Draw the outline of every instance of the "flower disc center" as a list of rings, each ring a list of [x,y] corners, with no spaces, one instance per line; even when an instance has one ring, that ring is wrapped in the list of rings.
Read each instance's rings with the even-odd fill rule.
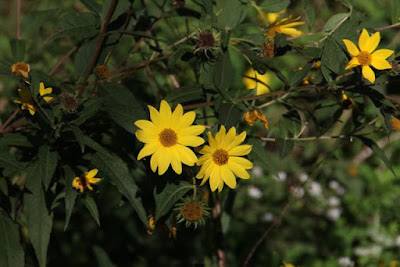
[[[213,155],[213,160],[215,164],[220,165],[218,166],[224,165],[228,163],[229,155],[227,151],[222,149],[219,149],[215,151]]]
[[[372,60],[372,57],[370,53],[362,51],[357,55],[359,56],[357,56],[359,63],[363,66],[371,65],[370,64]]]
[[[183,207],[181,209],[181,215],[188,221],[197,221],[201,219],[203,214],[203,209],[200,203],[196,202],[187,202],[189,203],[185,203]]]
[[[200,32],[198,40],[197,45],[200,49],[205,50],[213,47],[215,43],[215,39],[212,33],[207,31],[203,31],[205,32]]]
[[[167,128],[165,129],[159,133],[159,140],[161,144],[165,147],[170,147],[176,144],[178,139],[177,135],[175,131],[169,128]]]

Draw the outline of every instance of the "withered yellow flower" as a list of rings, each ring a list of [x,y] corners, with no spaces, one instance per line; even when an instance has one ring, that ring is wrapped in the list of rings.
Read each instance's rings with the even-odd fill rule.
[[[242,81],[246,88],[250,90],[256,90],[256,95],[259,95],[264,94],[270,92],[269,84],[271,80],[271,75],[270,73],[266,73],[262,75],[252,68],[250,68],[244,75]]]
[[[375,81],[375,75],[374,71],[369,67],[371,66],[378,70],[390,69],[392,66],[386,59],[393,54],[393,50],[386,49],[382,49],[375,51],[378,46],[380,42],[380,34],[381,33],[377,32],[370,36],[366,29],[363,29],[358,41],[359,50],[357,47],[351,40],[345,39],[343,41],[348,51],[352,58],[348,63],[345,69],[350,69],[358,66],[362,67],[362,76],[372,83],[376,82]]]
[[[24,110],[28,110],[33,117],[34,113],[35,115],[36,109],[34,105],[34,100],[33,100],[31,92],[27,89],[26,88],[22,89],[18,89],[18,90],[20,97],[16,98],[14,101],[14,103],[21,104],[21,109]]]
[[[268,129],[268,122],[266,118],[258,109],[253,109],[255,110],[245,112],[245,116],[244,117],[247,123],[251,126],[253,125],[255,121],[260,120],[263,124],[266,129]]]
[[[79,189],[82,194],[86,188],[90,190],[93,190],[93,187],[90,185],[93,184],[97,183],[102,179],[95,177],[97,175],[98,171],[98,169],[93,169],[88,172],[86,172],[82,175],[73,179],[72,186],[77,189]]]
[[[49,102],[54,98],[50,96],[47,96],[52,93],[53,89],[54,88],[49,87],[47,88],[46,89],[44,84],[42,81],[40,84],[39,91],[40,97],[41,95],[46,102]]]
[[[139,120],[134,123],[141,130],[137,130],[135,134],[138,140],[146,144],[139,153],[137,158],[139,160],[147,156],[151,155],[150,164],[151,170],[155,173],[158,167],[158,175],[164,174],[171,164],[173,170],[178,174],[182,174],[182,163],[189,166],[193,166],[196,162],[197,158],[195,154],[188,146],[195,147],[202,145],[204,143],[204,139],[198,136],[206,129],[201,125],[192,125],[197,114],[193,111],[184,114],[182,105],[178,104],[173,113],[168,103],[164,100],[161,100],[160,111],[158,111],[153,107],[148,105],[151,121],[145,120]]]
[[[219,193],[222,190],[225,182],[232,189],[236,188],[237,183],[235,176],[244,179],[249,179],[250,176],[247,170],[252,168],[253,164],[248,160],[242,157],[250,153],[252,146],[250,145],[239,145],[246,139],[246,133],[245,131],[238,135],[236,135],[236,130],[234,126],[226,133],[225,127],[221,126],[214,139],[210,131],[207,134],[209,145],[205,145],[200,152],[204,156],[201,156],[196,164],[201,167],[199,172],[195,177],[199,179],[203,179],[200,185],[204,185],[209,180],[211,190],[214,191],[218,188]]]
[[[99,80],[106,79],[110,77],[110,73],[108,68],[104,65],[98,65],[97,67],[96,65],[95,72],[94,70],[95,75]]]
[[[391,117],[390,121],[392,129],[396,131],[399,131],[400,129],[400,120],[395,117]]]
[[[11,70],[13,74],[17,76],[21,76],[27,78],[28,78],[30,69],[30,65],[26,63],[22,62],[17,62],[11,66]]]
[[[291,14],[290,16],[279,20],[281,15],[287,11],[284,10],[278,13],[270,13],[264,12],[264,16],[266,20],[269,24],[269,28],[267,32],[266,31],[266,35],[272,37],[273,39],[276,35],[276,33],[289,35],[290,36],[298,36],[304,33],[300,30],[296,29],[295,27],[305,24],[305,22],[303,21],[299,21],[301,17],[293,18],[292,18]]]

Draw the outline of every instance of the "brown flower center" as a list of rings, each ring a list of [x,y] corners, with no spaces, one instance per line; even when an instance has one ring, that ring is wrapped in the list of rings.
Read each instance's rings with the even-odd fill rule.
[[[198,47],[203,50],[209,49],[213,47],[215,43],[215,39],[212,33],[207,31],[203,32],[200,32],[197,44]]]
[[[359,63],[363,66],[371,65],[370,64],[372,60],[372,57],[370,53],[362,51],[357,55],[357,56]]]
[[[215,164],[220,165],[218,166],[224,165],[228,163],[229,155],[227,151],[222,149],[219,149],[215,151],[213,155],[213,160]]]
[[[178,139],[177,135],[175,131],[169,128],[165,128],[162,132],[159,133],[159,139],[161,144],[165,147],[170,147],[176,144]]]
[[[196,202],[187,202],[189,203],[185,203],[183,207],[181,209],[181,214],[185,219],[187,221],[197,221],[201,219],[203,215],[203,209],[200,203]]]

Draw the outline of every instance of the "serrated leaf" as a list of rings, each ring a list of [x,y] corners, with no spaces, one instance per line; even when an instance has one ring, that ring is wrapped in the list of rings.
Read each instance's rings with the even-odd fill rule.
[[[97,246],[93,246],[93,248],[92,248],[96,258],[98,265],[96,266],[101,267],[114,267],[116,266],[111,260],[107,254],[102,248]]]
[[[252,150],[248,156],[249,158],[253,163],[258,165],[263,168],[263,170],[267,171],[270,173],[277,174],[278,170],[280,169],[279,162],[276,156],[274,156],[267,152],[264,147],[260,141],[259,141],[252,140],[248,143],[252,145]]]
[[[167,184],[163,190],[157,195],[156,188],[153,193],[156,205],[155,218],[156,221],[163,216],[169,212],[175,203],[183,197],[189,190],[193,189],[193,185],[182,180],[179,184]]]
[[[322,72],[324,76],[327,81],[332,80],[331,73],[332,72],[336,74],[340,74],[344,72],[344,66],[348,60],[344,52],[338,43],[333,38],[329,37],[325,41],[322,53],[321,60],[322,68],[323,66]]]
[[[40,165],[40,174],[44,188],[47,190],[50,184],[57,166],[58,156],[57,152],[53,151],[51,151],[51,149],[49,145],[44,145],[39,148],[39,150],[38,154]]]
[[[23,247],[20,242],[20,237],[18,229],[18,225],[13,222],[10,218],[1,213],[0,214],[0,238],[1,242],[0,243],[0,266],[5,267],[21,267],[25,266],[24,253]]]
[[[100,222],[98,209],[96,203],[93,198],[88,195],[86,195],[86,197],[82,199],[84,204],[89,211],[93,218],[100,227]]]
[[[125,1],[117,1],[117,4],[113,13],[110,23],[119,17],[119,16],[128,11],[130,5],[131,5],[130,1],[129,1],[123,0]],[[104,21],[108,12],[111,2],[111,0],[105,0],[103,4],[103,8],[101,14],[102,21]]]
[[[53,214],[50,214],[46,205],[45,193],[42,186],[40,174],[40,162],[33,162],[27,170],[26,187],[29,191],[24,194],[24,212],[26,216],[27,226],[29,232],[29,236],[40,266],[45,267],[47,259],[47,253],[53,222]]]
[[[311,30],[313,28],[315,20],[315,10],[313,5],[312,2],[305,0],[303,2],[305,6],[305,11],[308,19],[308,23],[307,25],[309,30]]]
[[[329,20],[328,20],[324,26],[323,31],[328,32],[332,31],[334,29],[340,24],[342,23],[349,18],[350,14],[348,13],[341,13],[333,15]]]
[[[65,206],[66,214],[64,227],[64,231],[67,229],[70,219],[75,202],[77,194],[77,193],[76,189],[72,187],[72,184],[73,180],[76,176],[73,170],[67,165],[65,166],[64,167],[64,177],[66,185],[65,186]]]
[[[130,202],[133,207],[136,211],[139,217],[144,224],[148,227],[148,221],[146,213],[140,198],[136,196],[138,188],[134,180],[130,174],[127,166],[125,162],[117,156],[107,153],[98,152],[93,155],[92,160],[93,164],[105,174],[105,178],[110,180],[118,189]]]
[[[290,3],[290,0],[265,0],[261,5],[266,12],[272,13],[281,11],[287,8],[287,7]]]
[[[241,119],[242,117],[242,112],[238,107],[236,104],[226,103],[222,103],[224,104],[221,104],[218,110],[218,112],[219,124],[223,125],[228,129],[237,125]]]

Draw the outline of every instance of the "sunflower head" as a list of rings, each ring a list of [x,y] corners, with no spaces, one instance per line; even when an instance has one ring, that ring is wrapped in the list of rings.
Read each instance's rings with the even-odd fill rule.
[[[196,199],[191,198],[193,197],[189,197],[185,199],[180,203],[176,204],[174,210],[178,212],[176,218],[178,223],[185,222],[185,226],[188,227],[194,226],[195,230],[199,226],[203,226],[205,223],[205,219],[210,217],[210,208],[203,201]]]
[[[30,65],[26,63],[22,62],[17,62],[11,66],[11,70],[13,74],[17,76],[21,76],[27,78],[28,78],[30,69]]]
[[[240,145],[245,140],[246,132],[236,135],[236,130],[233,126],[227,133],[224,126],[222,126],[214,138],[210,132],[207,133],[209,144],[204,146],[200,153],[203,154],[198,160],[197,165],[201,167],[199,172],[195,177],[199,179],[203,179],[200,185],[204,185],[209,179],[211,191],[215,191],[218,187],[218,192],[222,191],[225,182],[230,188],[234,189],[237,184],[235,176],[244,179],[249,179],[250,176],[247,170],[252,168],[253,164],[248,160],[242,157],[250,153],[252,146],[250,145]]]
[[[358,41],[358,47],[351,41],[345,38],[343,41],[348,51],[352,58],[348,63],[345,69],[350,69],[358,66],[362,66],[362,73],[363,77],[372,83],[376,82],[375,81],[375,72],[370,68],[372,67],[378,70],[391,69],[392,65],[386,59],[393,54],[394,50],[384,49],[376,50],[380,42],[380,33],[376,32],[370,36],[367,30],[363,29]]]
[[[271,81],[271,77],[270,73],[266,72],[264,75],[260,74],[255,70],[251,67],[244,75],[242,81],[246,88],[247,89],[252,90],[256,89],[255,90],[256,95],[259,95],[264,94],[270,92],[270,88],[269,85]]]
[[[148,105],[151,121],[143,120],[136,121],[135,124],[140,129],[135,132],[137,139],[145,144],[143,148],[138,155],[138,160],[151,155],[150,166],[154,173],[158,169],[158,175],[164,174],[171,164],[173,170],[178,174],[182,174],[182,163],[189,166],[193,166],[196,162],[197,158],[193,151],[189,147],[196,147],[204,144],[204,139],[198,136],[204,131],[205,127],[200,125],[192,125],[196,115],[194,111],[183,113],[183,109],[182,105],[178,104],[173,113],[168,103],[162,99],[159,112],[153,107]]]
[[[108,68],[104,65],[99,65],[95,67],[94,73],[95,75],[98,80],[108,79],[110,77],[110,73]]]

